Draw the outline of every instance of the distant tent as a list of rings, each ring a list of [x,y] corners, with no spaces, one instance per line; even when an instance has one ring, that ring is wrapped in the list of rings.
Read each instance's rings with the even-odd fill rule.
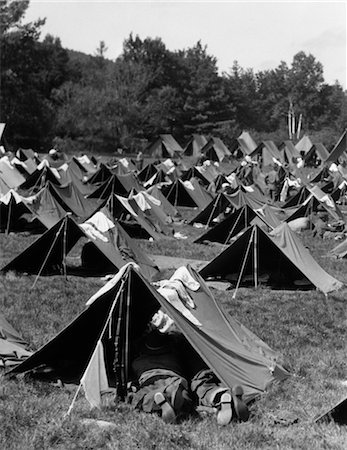
[[[196,179],[193,178],[189,181],[182,181],[178,178],[171,186],[163,186],[162,191],[164,195],[170,202],[173,206],[186,207],[197,207],[202,209],[212,200],[212,195],[207,192],[198,182]]]
[[[68,184],[73,184],[84,197],[90,194],[95,190],[95,186],[87,182],[82,181],[84,177],[80,178],[78,174],[77,176],[75,169],[72,169],[71,163],[70,165],[65,164],[57,169],[56,169],[60,178],[59,179],[61,185],[64,186]]]
[[[211,202],[190,221],[190,225],[197,224],[202,224],[209,227],[213,225],[215,219],[221,214],[225,213],[228,208],[230,212],[236,209],[233,203],[229,200],[228,196],[223,193],[219,193],[215,198],[211,200]]]
[[[335,162],[336,163],[339,159],[339,158],[347,160],[347,131],[346,129],[330,153],[328,157],[325,161],[326,164]]]
[[[300,153],[296,148],[291,140],[285,140],[278,148],[280,152],[282,155],[282,160],[290,165],[295,164],[295,163],[298,158],[302,158],[301,154]]]
[[[225,280],[235,283],[237,288],[240,283],[250,284],[256,287],[262,283],[277,289],[300,289],[317,288],[326,294],[341,288],[343,284],[325,272],[313,258],[309,252],[303,245],[295,233],[291,231],[288,224],[284,223],[270,233],[268,233],[255,225],[247,229],[240,237],[209,263],[201,269],[200,274],[204,279]]]
[[[305,165],[310,166],[315,166],[325,162],[328,158],[329,157],[329,153],[328,151],[322,143],[316,143],[318,144],[313,144],[311,148],[306,154],[304,158]]]
[[[130,379],[130,363],[134,357],[133,342],[140,340],[152,316],[161,308],[171,317],[186,340],[181,353],[183,360],[187,351],[194,351],[215,373],[226,387],[231,388],[238,384],[243,387],[245,396],[247,402],[262,394],[274,383],[286,379],[290,374],[277,363],[278,355],[265,343],[235,319],[223,312],[200,276],[188,266],[189,273],[200,286],[197,290],[187,290],[196,308],[189,311],[199,325],[193,323],[158,292],[134,265],[128,265],[122,272],[121,276],[116,276],[87,302],[88,307],[55,337],[24,362],[9,373],[31,373],[35,376],[51,380],[59,379],[65,382],[79,383],[97,344],[101,339],[108,384],[116,388],[119,397],[124,398],[127,391],[127,384]],[[49,367],[50,371],[44,370]]]
[[[313,145],[312,141],[310,140],[309,136],[305,135],[300,139],[300,140],[295,146],[295,147],[300,154],[304,156],[305,155],[309,152]]]
[[[71,273],[79,275],[98,276],[102,274],[115,273],[129,261],[135,261],[140,265],[145,275],[150,279],[158,273],[158,269],[150,259],[142,252],[119,224],[111,221],[106,211],[102,210],[80,226],[68,215],[47,231],[25,250],[0,270],[5,273],[10,270],[32,274],[45,275]],[[85,238],[87,242],[82,249],[81,257],[81,266],[70,264],[69,266],[67,256],[81,238]]]
[[[50,192],[61,206],[68,211],[71,212],[81,220],[85,220],[87,219],[100,208],[100,203],[95,199],[85,198],[75,185],[71,183],[67,185],[59,187],[52,184],[48,183],[48,188]]]
[[[317,186],[306,187],[307,191],[309,194],[299,207],[293,214],[288,217],[286,221],[288,222],[300,217],[309,217],[312,213],[317,211],[319,207],[324,208],[329,215],[336,221],[343,220],[343,215],[342,213],[330,195],[324,192]]]
[[[151,238],[155,240],[159,240],[165,238],[165,231],[156,224],[152,223],[144,213],[137,206],[135,211],[128,198],[116,195],[111,195],[104,203],[104,204],[110,212],[113,218],[119,222],[129,235],[133,238],[138,238],[147,239]]]
[[[211,137],[201,150],[201,152],[204,156],[207,159],[213,161],[222,162],[225,158],[229,158],[231,156],[231,152],[230,151],[223,142],[220,138]]]
[[[93,192],[88,195],[88,198],[99,199],[106,199],[111,195],[116,194],[124,196],[128,195],[132,187],[126,188],[122,182],[120,176],[113,173],[109,178],[100,185]]]
[[[152,186],[146,190],[150,195],[154,197],[161,202],[161,207],[166,214],[172,218],[173,218],[178,215],[178,211],[177,210],[166,198],[158,187],[159,186]]]
[[[240,186],[237,191],[230,194],[228,194],[228,198],[233,205],[238,209],[243,206],[247,204],[253,209],[255,210],[263,207],[266,202],[265,198],[261,194],[260,192],[252,187],[248,187]]]
[[[59,180],[50,167],[43,164],[42,167],[38,168],[20,185],[19,189],[26,192],[28,194],[32,194],[36,193],[42,189],[46,184],[48,182],[55,185],[59,186],[61,185]]]
[[[16,157],[20,159],[21,161],[25,161],[29,159],[35,160],[37,158],[37,154],[31,149],[27,149],[19,148],[16,152]]]
[[[150,157],[155,158],[173,158],[179,155],[183,155],[183,149],[174,138],[171,134],[162,134],[147,148],[146,152]]]
[[[236,158],[240,158],[244,156],[249,155],[257,148],[257,145],[253,139],[248,131],[243,131],[239,137],[235,139],[234,144],[232,151],[233,154],[237,153],[236,154]]]
[[[203,135],[197,134],[193,134],[188,141],[184,148],[184,156],[200,157],[202,154],[201,149],[206,145],[207,141],[206,137]]]
[[[203,174],[196,168],[198,167],[193,167],[183,172],[181,177],[179,178],[183,181],[188,181],[193,177],[200,180],[200,181],[206,188],[210,183],[207,178],[205,178]]]
[[[214,181],[221,172],[220,171],[216,166],[209,161],[205,161],[203,165],[199,166],[196,166],[196,170],[198,170],[202,176],[210,182],[210,183]]]
[[[92,184],[102,183],[108,180],[112,176],[112,172],[105,164],[101,163],[97,171],[89,177],[87,181]]]
[[[261,166],[264,167],[268,166],[273,165],[277,162],[284,163],[283,157],[274,142],[270,140],[268,140],[260,143],[257,147],[249,156],[253,159],[256,155],[261,157]]]
[[[0,232],[10,233],[11,232],[25,232],[23,231],[41,232],[45,230],[45,225],[35,215],[31,207],[32,202],[27,201],[24,197],[22,197],[17,193],[12,190],[0,198]]]
[[[11,163],[8,156],[3,156],[0,160],[0,178],[3,184],[8,187],[7,191],[2,193],[8,192],[8,190],[16,188],[25,182],[25,178],[21,174]]]
[[[213,226],[213,228],[209,230],[193,242],[198,243],[202,243],[206,241],[214,242],[218,242],[225,245],[230,243],[232,239],[251,225],[256,224],[270,232],[274,227],[267,223],[266,218],[260,213],[252,209],[247,205],[244,206],[230,213],[221,221]],[[279,220],[276,221],[276,227],[280,224]]]
[[[137,177],[140,182],[145,182],[151,179],[154,175],[158,174],[158,170],[157,169],[153,163],[149,163],[139,172],[137,173]]]
[[[28,345],[16,330],[12,327],[0,312],[0,367],[6,368],[15,365],[17,365],[22,362],[30,356],[31,356],[32,352],[28,350]]]

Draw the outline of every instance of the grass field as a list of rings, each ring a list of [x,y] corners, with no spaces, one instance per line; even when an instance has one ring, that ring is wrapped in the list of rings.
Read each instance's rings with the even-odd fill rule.
[[[273,448],[282,449],[345,449],[347,445],[347,429],[334,424],[316,425],[312,419],[347,395],[346,356],[346,289],[326,297],[322,293],[315,291],[301,292],[277,291],[261,289],[240,289],[238,296],[233,300],[231,291],[213,290],[214,295],[225,310],[239,320],[281,354],[281,359],[292,375],[287,381],[274,387],[251,407],[251,419],[246,423],[233,423],[223,428],[218,428],[213,416],[195,417],[176,425],[165,425],[159,417],[132,411],[129,406],[111,399],[101,410],[91,410],[83,395],[79,397],[70,417],[64,418],[77,386],[58,387],[51,384],[29,381],[19,377],[10,380],[0,375],[0,384],[6,389],[0,399],[0,448],[8,450],[15,449],[226,449],[234,448],[245,449]],[[99,278],[55,277],[41,277],[33,288],[34,276],[20,276],[10,273],[0,276],[0,311],[31,345],[33,351],[45,343],[82,311],[86,300],[105,283]],[[161,254],[189,259],[211,260],[220,250],[220,246],[193,244],[191,240],[202,232],[185,225],[179,225],[176,229],[187,235],[188,239],[159,242],[137,241],[148,254]],[[309,233],[302,238],[317,260],[330,274],[347,283],[347,260],[337,261],[326,257],[326,252],[335,245],[335,241],[313,240]],[[19,235],[0,235],[0,261],[1,267],[37,237]],[[82,422],[87,418],[106,420],[114,424],[113,428],[105,429]],[[187,218],[193,211],[185,211]]]

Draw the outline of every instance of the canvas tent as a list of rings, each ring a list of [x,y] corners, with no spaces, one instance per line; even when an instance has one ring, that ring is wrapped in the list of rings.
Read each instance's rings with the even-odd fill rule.
[[[257,225],[250,227],[235,241],[204,267],[199,272],[204,279],[226,280],[235,283],[237,288],[242,283],[247,283],[256,287],[261,283],[279,289],[311,289],[315,287],[326,294],[341,288],[343,284],[325,272],[313,258],[309,252],[303,245],[297,236],[285,222],[270,233],[266,232]]]
[[[184,148],[184,156],[195,157],[199,157],[202,155],[201,150],[206,144],[207,142],[206,136],[198,134],[193,134],[188,141]]]
[[[10,373],[36,372],[36,376],[40,376],[40,369],[45,368],[45,377],[51,379],[60,379],[64,382],[80,382],[98,342],[102,342],[106,373],[109,385],[116,387],[119,396],[125,396],[127,382],[131,379],[130,364],[134,349],[133,342],[140,339],[152,317],[160,308],[170,316],[191,346],[227,387],[231,388],[237,384],[242,384],[247,402],[265,392],[273,382],[284,380],[290,374],[277,363],[278,355],[262,341],[236,320],[222,311],[201,277],[188,265],[187,269],[199,287],[194,290],[185,288],[196,308],[190,310],[190,316],[174,306],[151,285],[136,266],[131,264],[124,268],[120,276],[116,276],[87,302],[88,306],[82,313],[55,337],[20,365],[13,369]]]
[[[11,232],[21,232],[25,231],[40,232],[44,231],[46,227],[44,223],[34,213],[31,206],[32,202],[20,196],[17,192],[10,190],[8,193],[0,197],[0,232],[6,232],[7,234]]]
[[[192,225],[195,224],[202,224],[208,227],[212,226],[216,218],[222,214],[227,210],[229,212],[233,211],[236,209],[233,203],[229,199],[227,195],[223,193],[219,193],[213,200],[188,223]]]
[[[93,217],[80,226],[71,217],[66,216],[41,236],[31,245],[1,269],[2,272],[13,271],[41,275],[63,274],[70,273],[80,275],[98,276],[102,274],[115,273],[129,261],[135,261],[141,266],[145,275],[150,279],[158,274],[158,269],[152,261],[142,252],[119,224],[111,221],[106,210],[97,212]],[[82,237],[86,243],[82,249],[80,260],[80,265],[74,264],[69,265],[68,255]]]
[[[250,226],[250,225],[257,224],[268,231],[269,231],[275,228],[268,223],[264,215],[259,212],[254,210],[247,205],[246,205],[226,215],[226,217],[220,222],[216,224],[208,231],[194,241],[196,243],[202,243],[206,241],[214,242],[218,242],[225,245],[231,242],[232,239],[238,234]],[[276,226],[280,225],[280,221],[275,218]]]
[[[162,191],[164,195],[171,204],[176,207],[197,207],[202,210],[211,200],[213,196],[204,189],[199,183],[197,179],[193,178],[188,181],[182,181],[178,179],[172,184],[168,186],[163,186]]]
[[[223,142],[220,138],[211,137],[201,150],[201,152],[204,156],[207,159],[213,161],[222,162],[225,158],[229,158],[231,156],[231,152],[230,151]]]
[[[183,154],[183,149],[171,134],[162,134],[147,148],[146,153],[153,158],[170,158],[178,156]]]
[[[32,352],[28,350],[28,345],[16,330],[12,327],[0,312],[0,367],[6,368],[15,365],[17,365],[30,356],[31,356]]]
[[[308,135],[304,135],[300,140],[295,146],[295,147],[299,153],[303,156],[307,154],[311,148],[312,148],[313,144],[311,140]]]
[[[339,159],[340,158],[346,160],[347,158],[347,130],[345,130],[336,144],[325,161],[326,164],[335,162],[336,163]]]

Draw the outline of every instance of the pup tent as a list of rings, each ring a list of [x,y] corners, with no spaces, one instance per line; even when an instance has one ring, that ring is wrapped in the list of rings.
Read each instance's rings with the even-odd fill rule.
[[[136,205],[136,212],[132,206],[133,202],[127,198],[114,194],[107,199],[104,204],[110,212],[113,218],[119,223],[130,236],[130,237],[147,239],[152,238],[155,240],[159,240],[166,237],[165,232],[161,226],[160,228],[159,220],[155,223],[151,221],[148,216]]]
[[[41,233],[47,229],[44,223],[40,218],[36,216],[31,207],[32,202],[21,196],[17,192],[10,190],[9,192],[0,198],[0,232],[4,232],[7,234],[11,232],[30,232]]]
[[[15,365],[17,365],[30,356],[31,356],[32,352],[28,350],[28,345],[16,330],[12,327],[0,312],[0,367],[6,368]]]
[[[178,179],[172,184],[169,186],[163,186],[162,191],[164,195],[171,204],[176,207],[187,207],[203,209],[209,204],[213,196],[204,189],[199,183],[197,179],[193,178],[188,181],[182,181]]]
[[[161,134],[147,149],[145,153],[149,155],[150,157],[155,158],[169,158],[178,156],[183,154],[183,149],[171,134]]]
[[[269,233],[256,225],[251,226],[235,241],[198,272],[206,280],[225,280],[234,284],[237,288],[241,285],[252,285],[257,288],[259,284],[264,284],[276,289],[311,289],[316,288],[327,294],[342,287],[342,283],[326,273],[314,259],[295,234],[285,222]]]
[[[202,224],[206,226],[206,227],[210,227],[214,222],[217,217],[226,212],[234,211],[235,207],[227,195],[223,193],[219,193],[212,201],[189,222],[190,225],[198,224]]]
[[[231,242],[232,239],[238,234],[243,231],[251,225],[256,224],[269,231],[280,225],[280,221],[270,212],[271,216],[267,217],[261,211],[267,210],[265,205],[262,210],[254,210],[247,205],[244,206],[226,215],[226,217],[220,222],[216,224],[208,231],[194,241],[196,243],[202,243],[206,241],[217,242],[225,245]]]
[[[130,363],[133,357],[135,342],[140,340],[153,315],[161,309],[173,320],[190,345],[200,357],[216,374],[225,385],[230,388],[239,383],[244,389],[246,402],[263,393],[273,383],[283,380],[289,376],[288,372],[277,363],[278,355],[250,331],[233,318],[222,311],[203,280],[191,267],[183,268],[191,279],[187,285],[182,284],[194,307],[185,306],[179,299],[173,304],[159,293],[148,281],[136,265],[128,264],[87,302],[88,307],[60,333],[20,365],[11,370],[11,374],[29,372],[35,376],[51,380],[59,379],[63,382],[82,383],[86,391],[86,379],[90,381],[88,388],[97,389],[98,377],[101,372],[106,373],[106,386],[116,387],[119,397],[125,397],[127,382],[131,380]],[[97,351],[104,362],[102,371],[95,363],[93,372],[89,361],[96,361],[95,356]]]
[[[124,230],[119,223],[110,220],[106,209],[97,213],[83,224],[79,225],[68,215],[63,218],[14,259],[1,269],[2,272],[13,271],[41,275],[68,274],[91,276],[97,276],[112,273],[117,273],[119,269],[129,261],[135,261],[140,265],[145,275],[151,280],[159,271],[155,265],[140,249]],[[68,257],[69,253],[75,253],[74,247],[83,237],[82,250],[77,246],[75,251],[79,250],[81,256]]]
[[[314,422],[319,424],[333,422],[337,423],[339,425],[347,425],[347,396],[337,403],[331,408],[318,416],[314,420]]]

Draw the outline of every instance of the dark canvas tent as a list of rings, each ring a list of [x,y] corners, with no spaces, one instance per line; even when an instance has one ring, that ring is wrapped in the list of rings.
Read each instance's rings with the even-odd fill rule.
[[[19,189],[26,192],[31,194],[35,193],[42,189],[46,184],[48,182],[55,185],[60,186],[60,182],[51,169],[47,166],[43,166],[42,168],[35,170],[35,172],[28,177],[25,182],[20,185]]]
[[[143,211],[139,210],[136,206],[136,212],[130,203],[128,198],[116,195],[112,195],[104,204],[110,212],[112,217],[121,225],[132,238],[138,238],[147,239],[152,238],[155,240],[159,240],[165,237],[164,230],[152,223],[146,216]]]
[[[346,129],[330,153],[328,157],[325,161],[326,165],[328,163],[338,162],[339,158],[346,160],[347,158],[347,131]]]
[[[16,330],[12,327],[0,312],[0,366],[5,368],[10,366],[17,365],[27,358],[33,353],[28,350],[28,345]]]
[[[26,231],[35,232],[43,232],[46,228],[45,224],[33,212],[30,202],[16,193],[17,192],[11,190],[4,196],[0,197],[0,232],[4,232],[8,233],[13,232],[22,232]]]
[[[284,162],[283,157],[274,142],[270,140],[268,140],[260,143],[256,149],[250,154],[250,157],[253,158],[257,156],[261,158],[261,163],[262,167],[270,166],[275,164],[275,160],[280,162]]]
[[[184,148],[184,155],[186,156],[199,157],[202,155],[201,151],[204,146],[206,145],[207,141],[206,137],[204,135],[194,134],[193,134],[188,141]]]
[[[295,147],[292,141],[290,140],[286,140],[281,144],[280,144],[278,148],[281,153],[282,153],[282,157],[283,161],[291,165],[292,163],[298,159],[296,158],[301,158],[301,154],[300,153]]]
[[[252,209],[247,205],[246,205],[230,213],[219,223],[218,223],[205,233],[194,241],[196,243],[202,243],[206,241],[214,242],[218,242],[222,244],[228,244],[238,234],[250,226],[256,223],[261,227],[269,231],[274,228],[267,222],[265,217]],[[279,225],[279,220],[275,225]]]
[[[236,320],[222,311],[204,282],[194,270],[188,267],[190,274],[201,286],[195,291],[186,288],[196,307],[191,312],[197,322],[192,322],[155,290],[135,265],[129,265],[120,277],[116,277],[90,299],[88,307],[73,321],[54,338],[23,363],[11,371],[12,374],[33,371],[39,372],[40,368],[49,368],[50,372],[45,373],[52,379],[60,379],[64,382],[79,382],[86,368],[98,341],[102,339],[106,368],[109,384],[117,387],[120,394],[125,393],[127,383],[131,378],[129,366],[133,356],[133,341],[140,339],[153,314],[161,308],[174,320],[179,331],[183,334],[190,345],[228,388],[241,383],[248,401],[263,393],[276,381],[284,380],[290,374],[276,362],[278,355],[262,341]],[[106,333],[102,333],[102,329],[107,329]]]
[[[183,149],[171,134],[162,134],[147,148],[146,153],[153,158],[168,158],[175,157],[183,153]]]
[[[228,212],[234,211],[235,207],[233,203],[229,200],[228,196],[223,193],[219,193],[209,204],[190,221],[190,224],[193,225],[194,223],[209,226],[213,225],[214,220],[228,209]]]
[[[108,273],[115,273],[129,261],[135,261],[141,266],[145,275],[150,279],[159,272],[157,267],[137,246],[119,224],[110,221],[105,211],[106,221],[102,218],[101,227],[97,223],[100,217],[100,212],[82,225],[78,225],[71,217],[66,216],[46,232],[25,250],[2,268],[2,272],[12,271],[44,275],[69,273],[93,276]],[[81,251],[81,266],[69,266],[67,256],[82,237],[87,242]]]
[[[234,242],[202,269],[200,273],[204,279],[222,279],[237,283],[243,282],[258,286],[259,280],[272,287],[280,289],[288,289],[317,288],[326,294],[342,287],[342,283],[331,276],[322,269],[303,245],[295,233],[291,231],[288,225],[284,223],[269,233],[255,225],[249,228]]]
[[[308,186],[305,188],[309,194],[296,211],[292,214],[286,219],[287,222],[291,221],[300,217],[309,217],[313,212],[317,212],[318,210],[323,208],[331,217],[333,219],[337,221],[343,220],[343,215],[339,208],[334,201],[330,195],[324,192],[317,186]]]
[[[66,210],[73,213],[76,217],[82,220],[86,220],[88,218],[100,207],[100,203],[95,199],[85,198],[83,195],[74,184],[70,183],[67,185],[59,187],[49,183],[47,187],[51,194],[60,205]]]
[[[306,154],[304,158],[305,165],[312,166],[316,166],[320,164],[320,163],[324,163],[328,158],[329,157],[329,153],[328,151],[322,143],[316,143],[318,144],[313,144],[311,148]]]
[[[304,135],[300,140],[295,146],[295,147],[297,150],[302,155],[304,155],[309,152],[309,151],[312,147],[313,144],[311,140],[308,135]]]
[[[162,187],[162,191],[164,195],[171,204],[176,207],[197,207],[203,209],[211,200],[213,196],[209,193],[199,184],[198,180],[192,178],[191,180],[183,182],[179,178],[173,183],[171,185]]]
[[[213,161],[221,162],[226,158],[230,157],[231,156],[231,152],[230,151],[223,142],[220,138],[211,137],[205,145],[201,150],[201,152],[204,156],[207,159]]]

